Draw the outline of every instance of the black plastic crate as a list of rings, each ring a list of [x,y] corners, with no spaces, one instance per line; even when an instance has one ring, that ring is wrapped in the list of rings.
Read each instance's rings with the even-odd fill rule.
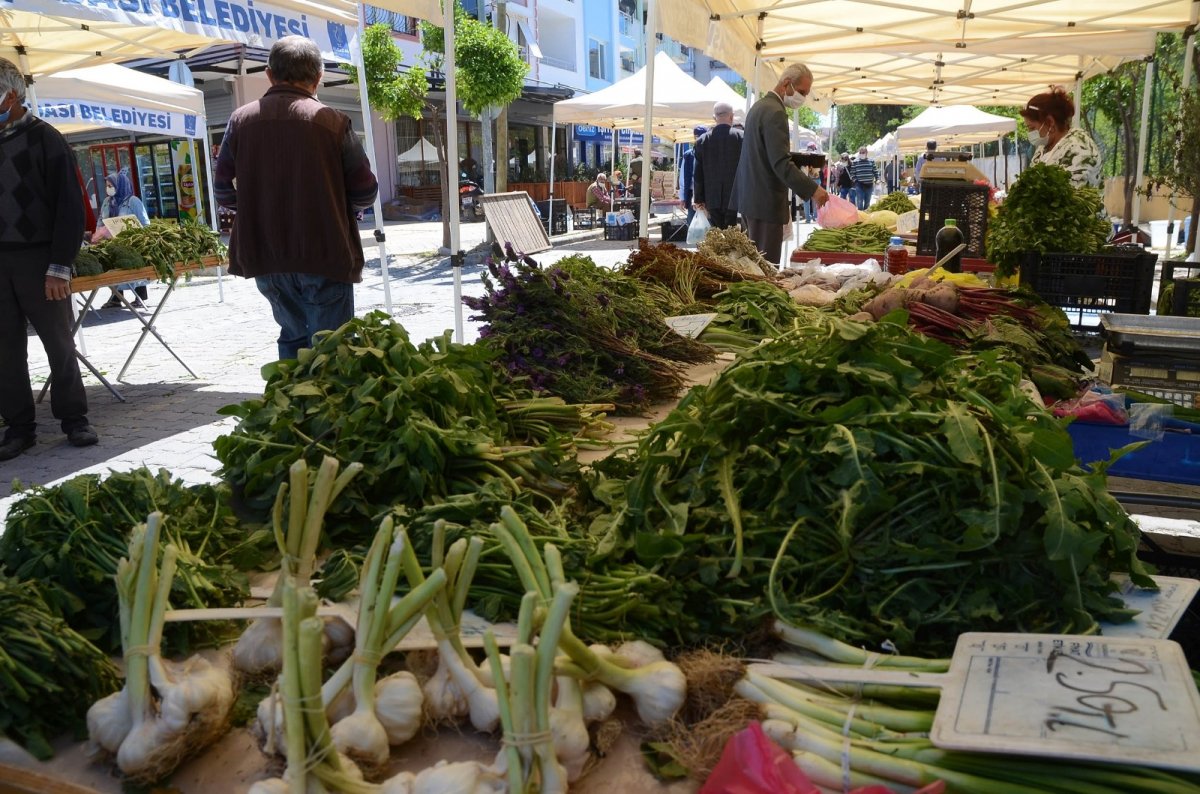
[[[665,221],[661,226],[661,242],[670,242],[683,244],[686,243],[688,227],[686,223],[680,222]]]
[[[625,241],[637,239],[637,222],[625,224],[606,224],[604,230],[604,240]]]
[[[1187,308],[1189,299],[1200,292],[1200,263],[1186,262],[1178,260],[1163,260],[1161,268],[1161,274],[1159,282],[1159,296],[1156,313],[1160,315],[1181,316],[1188,316]],[[1168,288],[1174,283],[1171,300],[1167,300]]]
[[[988,215],[989,186],[972,183],[922,180],[917,245],[917,255],[935,255],[935,238],[947,219],[954,218],[967,246],[962,257],[985,258],[985,243]]]
[[[1139,248],[1134,250],[1117,250],[1091,255],[1067,253],[1028,253],[1020,269],[1020,285],[1029,287],[1050,304],[1064,310],[1074,329],[1095,328],[1095,322],[1084,322],[1088,318],[1096,320],[1101,313],[1149,315],[1157,255]]]

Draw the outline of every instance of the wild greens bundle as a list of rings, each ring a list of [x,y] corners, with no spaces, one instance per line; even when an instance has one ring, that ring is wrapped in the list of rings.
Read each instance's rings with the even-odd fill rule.
[[[713,358],[712,348],[674,333],[665,323],[662,306],[671,300],[661,288],[659,294],[633,278],[598,267],[589,257],[571,256],[545,269],[523,262],[490,265],[492,278],[484,277],[486,295],[463,300],[486,325],[480,330],[481,346],[498,354],[498,363],[512,380],[561,397],[568,402],[610,402],[626,413],[644,410],[649,404],[674,398],[684,386],[684,364],[706,362]]]
[[[604,426],[600,412],[611,405],[566,405],[553,398],[538,399],[503,382],[493,363],[495,355],[482,346],[451,344],[449,335],[414,346],[404,328],[382,312],[375,312],[318,337],[313,349],[301,350],[298,359],[273,363],[264,368],[267,381],[263,397],[222,409],[223,413],[241,418],[237,428],[213,443],[225,478],[237,489],[246,507],[266,513],[293,462],[302,457],[315,467],[325,455],[363,464],[364,470],[330,508],[326,533],[360,539],[374,535],[373,517],[397,504],[415,508],[457,493],[469,493],[491,479],[500,479],[513,491],[523,486],[554,492],[562,488],[558,468],[566,460],[574,436],[590,434]]]
[[[49,741],[68,731],[83,732],[85,711],[91,702],[118,689],[117,669],[108,656],[70,627],[47,604],[37,583],[0,576],[0,734],[13,739],[41,760],[54,754]]]
[[[72,627],[108,653],[120,648],[117,593],[113,583],[118,561],[127,553],[130,531],[152,511],[169,512],[172,517],[162,534],[179,550],[178,568],[171,592],[175,608],[238,606],[250,593],[245,571],[263,567],[270,557],[271,539],[265,529],[246,530],[232,513],[229,489],[219,485],[185,485],[162,469],[156,474],[144,468],[108,476],[82,475],[52,487],[36,487],[21,494],[8,512],[5,531],[0,540],[0,567],[10,575],[37,582],[48,605]],[[174,623],[167,628],[166,646],[181,652],[200,642],[207,642],[225,627],[221,623]]]
[[[1019,390],[1020,369],[990,353],[967,356],[907,329],[897,314],[872,326],[812,311],[790,333],[746,352],[709,386],[694,388],[676,410],[644,436],[631,460],[613,463],[604,490],[623,489],[590,524],[604,554],[637,562],[678,583],[687,600],[684,612],[699,622],[692,639],[752,632],[771,614],[856,644],[892,641],[903,650],[948,654],[963,630],[1082,633],[1096,630],[1096,621],[1128,619],[1108,574],[1126,570],[1140,586],[1154,586],[1136,555],[1136,526],[1106,490],[1103,473],[1086,473],[1077,466],[1070,438],[1061,424]]]

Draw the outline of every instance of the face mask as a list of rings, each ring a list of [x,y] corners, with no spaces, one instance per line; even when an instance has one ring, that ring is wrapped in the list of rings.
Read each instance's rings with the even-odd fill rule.
[[[5,124],[8,122],[12,112],[12,108],[9,109],[0,113],[0,124]],[[0,104],[7,98],[9,92],[5,92],[4,98],[0,98]]]
[[[789,109],[793,109],[793,110],[802,108],[807,103],[807,96],[798,92],[784,96],[784,105]]]
[[[109,184],[106,188],[106,194],[111,197],[111,196],[115,196],[116,192],[117,192],[115,187]]]
[[[1027,134],[1029,142],[1036,147],[1039,146],[1044,146],[1049,138],[1038,129],[1029,129]]]

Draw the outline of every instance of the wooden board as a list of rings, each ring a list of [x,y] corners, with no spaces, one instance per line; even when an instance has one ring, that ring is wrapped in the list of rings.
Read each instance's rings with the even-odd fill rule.
[[[95,789],[80,786],[60,780],[26,769],[0,764],[0,794],[98,794]]]
[[[484,211],[486,220],[500,244],[509,243],[519,254],[533,254],[549,250],[552,246],[541,222],[536,215],[529,195],[523,191],[480,196],[479,200]]]

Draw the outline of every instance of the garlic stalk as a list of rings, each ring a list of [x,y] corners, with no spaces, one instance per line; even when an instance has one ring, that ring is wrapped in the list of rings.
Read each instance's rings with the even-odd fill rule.
[[[686,696],[686,678],[677,666],[665,660],[653,662],[637,668],[627,668],[601,656],[587,646],[572,633],[569,623],[563,627],[560,645],[572,662],[560,665],[560,672],[571,675],[586,682],[598,682],[628,695],[634,700],[640,719],[649,726],[654,727],[667,723],[682,706]],[[552,595],[551,582],[560,582],[564,579],[561,555],[552,544],[544,544],[544,560],[538,553],[526,526],[510,506],[501,509],[501,522],[492,525],[490,529],[506,552],[526,589],[538,593],[547,605]]]
[[[333,721],[332,740],[337,749],[372,771],[378,771],[387,763],[390,745],[407,741],[419,730],[423,699],[415,678],[408,673],[376,681],[380,661],[415,624],[428,604],[445,585],[445,573],[437,571],[392,606],[392,601],[402,566],[402,551],[410,545],[406,533],[395,529],[393,519],[389,517],[383,520],[364,562],[359,586],[360,598],[354,655],[342,665],[320,690],[320,702],[327,714],[334,704],[344,702],[347,683],[351,712]]]
[[[445,521],[439,520],[434,527],[431,562],[435,569],[444,571],[447,581],[446,589],[435,596],[426,618],[437,641],[439,660],[438,669],[425,685],[427,708],[435,718],[462,716],[464,705],[473,727],[482,732],[492,732],[499,724],[499,708],[496,691],[485,683],[483,676],[463,645],[458,627],[484,543],[481,538],[459,539],[443,554],[445,538]],[[417,588],[425,579],[414,553],[408,550],[403,553],[404,569],[410,585]]]
[[[163,661],[160,654],[163,626],[178,553],[170,543],[163,549],[161,570],[158,561],[158,541],[163,518],[160,513],[151,513],[146,523],[132,530],[128,559],[119,561],[116,579],[120,606],[119,613],[123,649],[127,658],[125,688],[95,703],[88,711],[87,724],[92,742],[116,756],[117,765],[129,779],[141,783],[154,783],[168,774],[187,756],[211,743],[225,731],[234,698],[233,684],[228,674],[196,656],[179,666]]]
[[[338,475],[338,460],[327,456],[322,463],[310,488],[308,465],[302,458],[295,461],[289,469],[289,481],[280,485],[272,511],[272,525],[275,539],[281,555],[281,570],[267,605],[273,607],[281,607],[283,582],[290,575],[300,587],[306,587],[315,567],[315,559],[325,515],[329,507],[363,467],[361,463],[351,463]],[[260,675],[278,671],[282,665],[282,633],[279,618],[259,618],[252,622],[236,643],[233,652],[234,668],[249,675]],[[331,630],[331,639],[338,632]],[[284,524],[285,511],[287,520],[286,530]]]

